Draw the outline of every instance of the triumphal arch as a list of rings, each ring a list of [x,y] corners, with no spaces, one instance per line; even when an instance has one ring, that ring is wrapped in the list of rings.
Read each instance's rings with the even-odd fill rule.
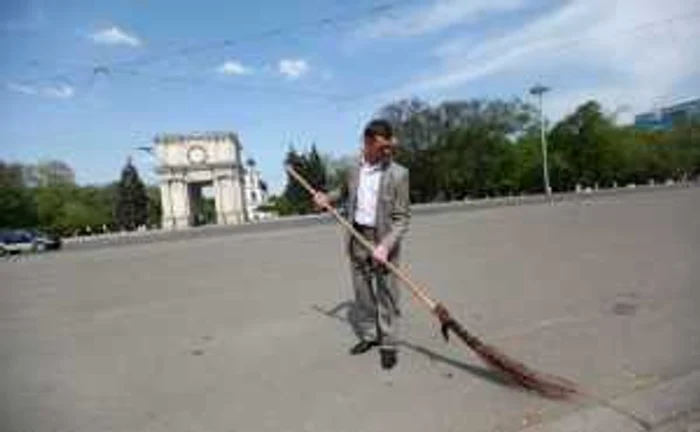
[[[244,167],[241,161],[241,145],[236,134],[231,132],[213,132],[209,133],[183,135],[165,134],[155,137],[154,144],[158,166],[156,170],[160,180],[162,212],[162,229],[175,229],[196,225],[196,203],[202,199],[202,188],[210,186],[215,204],[215,223],[222,225],[238,224],[246,221],[245,203],[243,179]]]

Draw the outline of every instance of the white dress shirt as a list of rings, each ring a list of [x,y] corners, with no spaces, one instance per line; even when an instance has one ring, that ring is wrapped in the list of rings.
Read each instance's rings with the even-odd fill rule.
[[[378,194],[382,172],[380,164],[371,165],[364,162],[360,169],[357,194],[357,203],[354,218],[355,222],[361,225],[372,227],[376,227],[376,211]]]

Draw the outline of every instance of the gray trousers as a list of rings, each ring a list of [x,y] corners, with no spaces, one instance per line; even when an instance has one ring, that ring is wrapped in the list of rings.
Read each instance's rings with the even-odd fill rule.
[[[395,347],[398,333],[398,320],[400,315],[399,290],[395,276],[384,266],[376,262],[372,257],[371,252],[351,236],[349,247],[349,252],[353,287],[355,297],[354,326],[359,338],[363,340],[378,340],[381,346],[388,347]],[[360,233],[374,244],[377,240],[373,229],[359,226],[354,226]],[[397,264],[399,255],[398,250],[391,252],[389,258],[392,263]]]

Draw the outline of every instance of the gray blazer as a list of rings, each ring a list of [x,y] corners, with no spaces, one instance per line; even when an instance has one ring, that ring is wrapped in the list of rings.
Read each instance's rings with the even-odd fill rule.
[[[410,217],[409,172],[405,167],[393,161],[382,164],[382,174],[379,187],[376,213],[377,223],[376,229],[379,242],[387,247],[391,254],[398,253],[398,247],[409,226]],[[342,201],[346,202],[347,216],[350,222],[354,222],[358,186],[359,182],[360,165],[358,164],[351,169],[344,185],[340,189],[329,192],[328,195],[332,202]]]

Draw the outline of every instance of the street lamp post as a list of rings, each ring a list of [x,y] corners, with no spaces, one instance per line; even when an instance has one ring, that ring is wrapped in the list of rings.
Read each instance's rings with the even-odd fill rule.
[[[537,96],[539,101],[540,126],[542,155],[543,159],[543,171],[545,191],[548,199],[551,203],[551,190],[549,178],[548,161],[547,148],[545,132],[545,125],[543,109],[543,94],[551,89],[540,84],[537,84],[530,89],[530,93]]]

